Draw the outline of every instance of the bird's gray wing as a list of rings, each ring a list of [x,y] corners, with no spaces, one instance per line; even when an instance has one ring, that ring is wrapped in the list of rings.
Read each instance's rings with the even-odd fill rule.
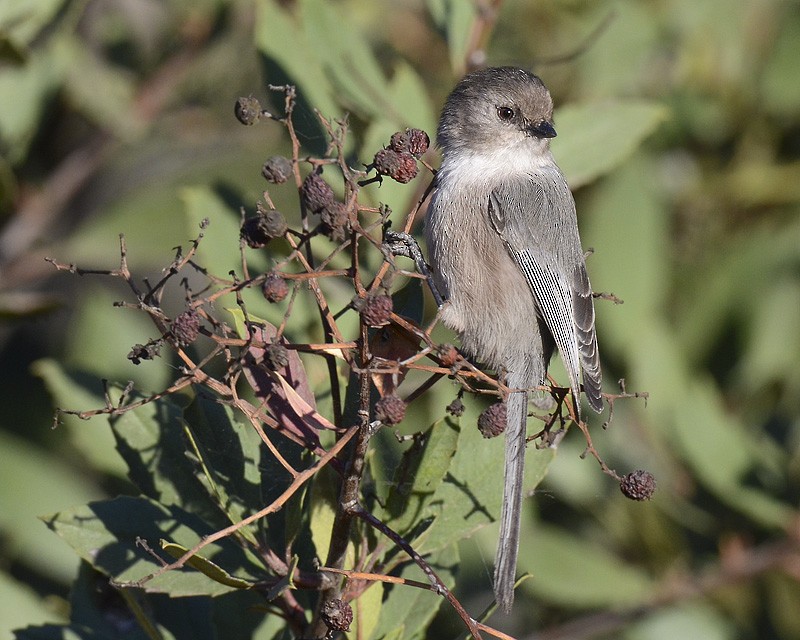
[[[600,389],[601,374],[595,328],[595,316],[592,295],[579,238],[573,198],[563,179],[535,176],[524,182],[506,183],[491,192],[489,202],[490,222],[503,240],[510,254],[526,278],[544,321],[551,333],[565,365],[575,397],[579,399],[581,371],[587,400],[595,411],[603,410]]]

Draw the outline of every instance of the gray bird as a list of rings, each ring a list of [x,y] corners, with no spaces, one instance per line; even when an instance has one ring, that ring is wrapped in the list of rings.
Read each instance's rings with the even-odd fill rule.
[[[480,70],[466,75],[447,98],[436,135],[443,154],[426,220],[426,237],[435,284],[446,301],[440,312],[443,323],[459,334],[464,350],[493,369],[505,372],[507,387],[522,390],[510,394],[507,400],[504,493],[494,579],[495,598],[506,613],[511,609],[518,551],[528,404],[528,389],[544,384],[550,359],[557,346],[568,374],[571,390],[579,408],[581,381],[590,407],[602,411],[601,372],[596,338],[593,300],[578,231],[574,200],[565,179],[550,153],[550,139],[556,135],[552,120],[553,100],[540,78],[519,68],[503,67]]]

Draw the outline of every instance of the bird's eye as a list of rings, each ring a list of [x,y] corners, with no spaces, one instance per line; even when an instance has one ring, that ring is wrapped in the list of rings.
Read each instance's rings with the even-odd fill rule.
[[[499,118],[503,121],[508,121],[512,120],[515,114],[514,110],[512,108],[503,106],[497,108],[497,114]]]

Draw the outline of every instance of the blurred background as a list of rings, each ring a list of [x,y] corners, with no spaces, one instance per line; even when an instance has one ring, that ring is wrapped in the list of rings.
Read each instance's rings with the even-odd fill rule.
[[[211,214],[217,229],[236,235],[240,205],[252,206],[264,188],[259,169],[268,156],[289,151],[280,127],[243,128],[232,115],[235,99],[251,93],[271,105],[267,84],[296,83],[301,100],[296,124],[309,153],[324,153],[326,140],[309,108],[335,118],[350,113],[352,165],[366,164],[394,130],[409,125],[433,132],[439,107],[458,78],[473,65],[516,64],[542,76],[557,105],[554,153],[574,189],[593,287],[625,302],[597,301],[599,336],[607,389],[649,392],[648,400],[617,400],[608,429],[608,414],[590,421],[597,450],[620,473],[644,467],[658,479],[657,496],[647,504],[627,502],[593,460],[580,458],[586,444],[577,432],[566,437],[528,509],[521,569],[530,571],[511,630],[522,638],[798,638],[800,632],[800,217],[800,3],[793,0],[571,0],[470,2],[466,0],[25,0],[0,3],[0,638],[16,627],[68,620],[68,590],[78,571],[78,557],[36,517],[126,491],[125,468],[102,421],[52,425],[59,371],[65,368],[91,379],[134,380],[141,389],[158,390],[171,378],[169,362],[134,367],[125,357],[132,345],[154,336],[144,317],[111,306],[126,295],[111,279],[58,275],[44,257],[105,270],[119,264],[119,233],[126,234],[132,269],[152,277],[197,233],[197,220]],[[467,604],[486,605],[496,530],[489,528],[463,544],[458,594]],[[387,183],[371,197],[390,204],[399,222],[419,193]],[[430,637],[457,637],[461,627],[443,610]],[[68,408],[88,407],[76,396]]]

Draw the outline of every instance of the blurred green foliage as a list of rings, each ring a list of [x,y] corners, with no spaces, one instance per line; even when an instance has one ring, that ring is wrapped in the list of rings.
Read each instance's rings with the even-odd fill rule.
[[[44,255],[94,268],[112,268],[119,260],[117,235],[126,233],[132,270],[156,279],[177,245],[188,243],[203,216],[213,219],[198,261],[220,274],[237,267],[238,207],[252,208],[263,187],[258,172],[267,156],[290,151],[279,127],[242,128],[231,115],[235,97],[255,93],[269,104],[266,84],[296,83],[301,101],[296,123],[309,152],[323,153],[326,141],[312,108],[331,118],[350,113],[352,164],[367,163],[394,130],[411,125],[433,133],[438,108],[458,77],[483,49],[488,63],[526,65],[545,79],[557,105],[554,153],[574,187],[593,288],[614,293],[625,305],[598,301],[598,326],[607,392],[623,377],[629,390],[649,391],[649,401],[619,400],[607,431],[592,423],[594,443],[611,466],[623,472],[644,466],[656,475],[659,490],[650,504],[627,502],[592,460],[579,458],[586,445],[577,430],[564,439],[533,499],[527,499],[520,567],[534,576],[523,583],[514,617],[491,623],[517,636],[654,640],[665,638],[795,638],[800,636],[797,511],[800,488],[800,206],[800,3],[793,0],[497,1],[497,14],[481,14],[466,0],[403,1],[311,0],[22,1],[0,3],[0,491],[0,614],[5,638],[13,628],[53,624],[16,633],[18,638],[147,637],[136,625],[120,630],[136,607],[183,608],[163,637],[287,637],[275,617],[225,615],[259,603],[238,592],[215,599],[154,597],[124,604],[36,517],[60,512],[53,529],[91,521],[85,503],[137,492],[127,478],[133,461],[119,456],[109,421],[67,419],[51,432],[53,404],[86,410],[103,404],[100,378],[134,382],[143,393],[159,390],[170,379],[172,362],[160,359],[135,368],[124,358],[132,345],[153,337],[154,329],[131,310],[111,307],[126,294],[109,282],[56,275]],[[447,545],[474,532],[486,519],[448,518],[449,483],[441,483],[441,509],[422,544],[472,613],[486,606],[497,527],[485,526],[457,547]],[[361,623],[376,638],[457,637],[463,630],[450,609],[440,608],[434,595],[396,587],[366,590],[361,604],[381,618]],[[453,472],[485,478],[486,501],[500,501],[499,442],[481,442],[472,426],[481,403],[470,398],[457,443],[436,423]],[[175,518],[180,501],[168,499],[170,474],[164,472],[152,494],[100,503],[130,515],[132,528],[143,531],[156,518]],[[391,205],[398,223],[424,187],[419,177],[415,189],[389,183],[364,189],[368,198]],[[423,428],[441,418],[456,390],[443,380],[406,421]],[[97,522],[77,528],[79,555],[93,561],[89,536],[107,535]],[[271,194],[289,218],[297,211],[296,197],[288,190]],[[332,516],[321,507],[312,517],[312,536],[323,536]],[[146,451],[147,420],[124,436],[143,438],[129,450]],[[378,449],[374,467],[396,462],[396,454]],[[383,481],[390,487],[395,469],[385,468]],[[236,556],[232,566],[247,567],[250,558]],[[265,304],[253,312],[269,317]]]

